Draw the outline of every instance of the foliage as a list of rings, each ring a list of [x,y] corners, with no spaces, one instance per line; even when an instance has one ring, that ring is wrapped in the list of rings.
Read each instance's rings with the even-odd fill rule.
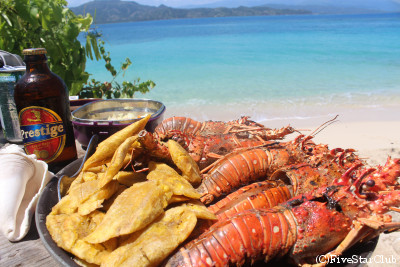
[[[85,71],[87,58],[99,60],[103,58],[106,62],[106,67],[114,77],[110,83],[102,83],[93,79],[89,82],[89,86],[94,86],[95,95],[106,98],[133,97],[135,91],[146,92],[155,85],[150,81],[139,84],[139,80],[132,82],[123,82],[122,86],[114,81],[119,74],[125,71],[131,63],[129,59],[121,66],[121,71],[117,73],[110,63],[111,59],[109,53],[104,50],[104,42],[100,41],[100,35],[90,32],[93,19],[90,14],[84,16],[75,14],[68,8],[66,0],[0,0],[0,49],[16,54],[21,55],[23,49],[34,47],[44,47],[47,51],[49,68],[64,80],[69,90],[70,95],[78,95],[81,90],[88,91],[83,85],[87,83],[90,74]],[[86,42],[83,46],[78,38],[81,33],[86,33]],[[107,89],[111,85],[116,88]]]
[[[100,53],[96,45],[97,41],[95,36],[87,35],[86,46],[84,47],[77,38],[81,32],[88,32],[93,21],[92,17],[89,14],[84,17],[75,15],[71,10],[66,7],[67,2],[64,0],[0,0],[0,46],[2,49],[12,53],[21,55],[23,49],[33,47],[45,47],[48,53],[48,61],[50,69],[62,78],[65,82],[70,91],[70,94],[75,94],[81,89],[83,84],[88,80],[89,74],[85,71],[86,61],[86,55],[100,59]]]
[[[154,82],[149,80],[141,83],[139,78],[133,82],[122,81],[122,85],[115,80],[121,73],[124,75],[126,70],[132,63],[128,57],[125,61],[121,66],[120,70],[117,72],[113,65],[111,63],[110,53],[105,51],[103,41],[99,41],[98,45],[99,45],[100,52],[102,57],[105,62],[105,66],[112,76],[111,82],[101,82],[94,79],[91,79],[87,86],[85,86],[79,94],[79,98],[103,98],[107,99],[118,98],[133,98],[136,92],[146,93],[155,86]]]

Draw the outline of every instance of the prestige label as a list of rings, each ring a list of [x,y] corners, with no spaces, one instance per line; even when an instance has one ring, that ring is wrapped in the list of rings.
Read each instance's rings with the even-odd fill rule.
[[[50,162],[60,155],[65,145],[66,137],[66,133],[64,125],[58,114],[49,109],[37,106],[31,106],[21,110],[19,114],[20,127],[26,153],[29,154],[35,154],[37,158],[46,162]]]

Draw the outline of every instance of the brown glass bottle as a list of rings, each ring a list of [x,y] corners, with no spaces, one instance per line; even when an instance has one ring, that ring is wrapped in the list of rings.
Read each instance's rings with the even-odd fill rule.
[[[14,92],[14,97],[19,118],[20,126],[25,150],[27,154],[36,154],[37,158],[47,162],[51,171],[57,172],[71,162],[77,158],[77,154],[74,135],[71,120],[71,115],[69,103],[69,95],[67,87],[60,77],[51,72],[47,64],[46,50],[43,48],[33,48],[23,50],[24,59],[26,66],[26,72],[16,84]]]

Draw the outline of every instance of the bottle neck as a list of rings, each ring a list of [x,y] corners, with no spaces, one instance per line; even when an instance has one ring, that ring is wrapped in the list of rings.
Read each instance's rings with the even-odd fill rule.
[[[44,55],[25,55],[24,60],[24,61],[26,64],[26,72],[31,72],[36,71],[45,73],[46,72],[50,72],[50,70],[47,64],[47,59],[46,55],[42,54]]]

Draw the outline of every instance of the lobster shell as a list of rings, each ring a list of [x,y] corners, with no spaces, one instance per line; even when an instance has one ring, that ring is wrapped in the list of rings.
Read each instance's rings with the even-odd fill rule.
[[[294,262],[301,263],[307,262],[316,253],[324,254],[334,248],[347,234],[350,230],[351,222],[348,218],[327,207],[325,203],[314,201],[307,201],[295,207],[278,206],[271,209],[249,210],[238,213],[232,217],[218,222],[197,239],[188,243],[169,259],[165,266],[228,266],[232,265],[241,266],[247,262],[252,263],[262,259],[266,262],[283,256],[289,253]]]

